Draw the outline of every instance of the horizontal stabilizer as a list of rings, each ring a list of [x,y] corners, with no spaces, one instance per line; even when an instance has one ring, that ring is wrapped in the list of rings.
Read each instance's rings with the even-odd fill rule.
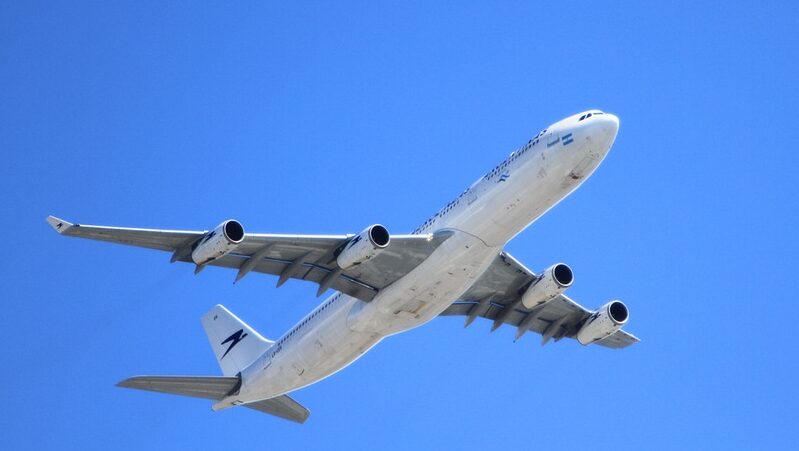
[[[119,382],[116,386],[157,392],[209,399],[217,401],[227,396],[235,394],[241,386],[240,378],[224,376],[218,377],[186,376],[135,376]],[[274,398],[248,403],[242,406],[299,423],[304,423],[310,415],[310,411],[286,395],[282,395]]]
[[[283,418],[292,421],[300,423],[304,423],[310,415],[310,411],[298,403],[287,395],[284,395],[269,399],[246,404],[243,406],[245,407]]]
[[[210,377],[188,376],[135,376],[119,382],[116,386],[164,393],[218,400],[236,391],[240,385],[240,377]]]

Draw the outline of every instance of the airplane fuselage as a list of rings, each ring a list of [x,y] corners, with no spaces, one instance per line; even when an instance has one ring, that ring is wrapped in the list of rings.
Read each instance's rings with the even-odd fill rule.
[[[370,303],[339,293],[331,296],[293,327],[260,357],[241,372],[242,384],[238,393],[218,402],[215,409],[278,396],[316,382],[349,365],[385,337],[417,327],[435,318],[469,289],[496,257],[506,243],[573,191],[596,169],[607,153],[616,137],[619,122],[615,116],[594,111],[592,117],[581,120],[585,113],[567,118],[549,127],[516,151],[412,233],[425,234],[446,230],[453,233],[431,255],[408,274],[380,291]]]

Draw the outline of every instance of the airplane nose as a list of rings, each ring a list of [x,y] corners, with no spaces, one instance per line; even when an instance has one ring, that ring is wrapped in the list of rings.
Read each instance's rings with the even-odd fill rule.
[[[605,113],[601,116],[596,118],[595,120],[599,129],[601,133],[614,140],[619,128],[619,121],[618,117],[612,114]]]
[[[589,136],[593,136],[598,141],[602,143],[604,147],[610,147],[615,140],[619,127],[619,120],[617,116],[607,113],[600,115],[596,115],[591,118],[590,121],[586,120],[586,126]]]

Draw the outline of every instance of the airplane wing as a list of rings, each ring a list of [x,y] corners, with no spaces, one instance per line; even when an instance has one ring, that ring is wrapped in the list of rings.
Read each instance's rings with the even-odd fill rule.
[[[440,315],[447,316],[466,316],[466,326],[470,325],[478,316],[493,321],[492,331],[504,324],[517,327],[516,340],[520,339],[526,332],[532,330],[542,335],[542,344],[546,344],[550,339],[574,338],[581,327],[593,312],[589,310],[562,294],[539,307],[528,309],[521,304],[521,295],[526,287],[536,279],[536,275],[508,253],[503,251],[480,278],[463,296]],[[637,337],[622,330],[618,331],[595,343],[610,348],[623,348],[639,341]]]
[[[301,279],[319,284],[318,295],[331,288],[365,301],[371,301],[380,290],[408,273],[427,258],[442,243],[451,236],[451,232],[440,232],[435,234],[421,235],[392,235],[388,246],[368,261],[344,270],[337,267],[336,254],[352,239],[354,235],[303,235],[245,234],[243,239],[232,252],[208,263],[208,265],[237,269],[236,282],[251,271],[279,276],[278,287],[289,279]],[[192,262],[191,251],[198,241],[207,235],[208,231],[166,230],[113,227],[76,224],[51,216],[46,219],[54,229],[62,235],[117,243],[171,252],[173,261]]]

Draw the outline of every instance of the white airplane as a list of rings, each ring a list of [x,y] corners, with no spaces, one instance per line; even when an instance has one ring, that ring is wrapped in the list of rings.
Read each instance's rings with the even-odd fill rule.
[[[616,138],[619,123],[617,117],[594,109],[566,118],[541,131],[410,234],[392,236],[383,225],[371,225],[356,235],[297,235],[247,234],[239,222],[227,219],[211,232],[123,228],[73,224],[50,215],[47,220],[60,234],[170,251],[172,260],[196,264],[195,273],[210,265],[237,269],[236,282],[252,271],[278,275],[277,287],[294,278],[319,283],[318,296],[330,289],[338,290],[276,341],[266,339],[221,305],[214,306],[201,320],[223,373],[223,377],[170,376],[138,376],[121,381],[118,386],[212,399],[214,411],[240,405],[298,422],[305,422],[310,412],[285,394],[322,380],[352,363],[385,337],[415,328],[441,315],[464,315],[466,327],[479,316],[493,321],[492,331],[504,323],[517,327],[516,340],[530,330],[542,334],[542,345],[551,339],[574,338],[584,345],[593,343],[612,348],[623,348],[640,340],[621,329],[629,317],[627,306],[616,299],[591,312],[563,294],[573,281],[572,269],[560,262],[536,275],[502,249],[506,243],[581,185],[605,157]]]

